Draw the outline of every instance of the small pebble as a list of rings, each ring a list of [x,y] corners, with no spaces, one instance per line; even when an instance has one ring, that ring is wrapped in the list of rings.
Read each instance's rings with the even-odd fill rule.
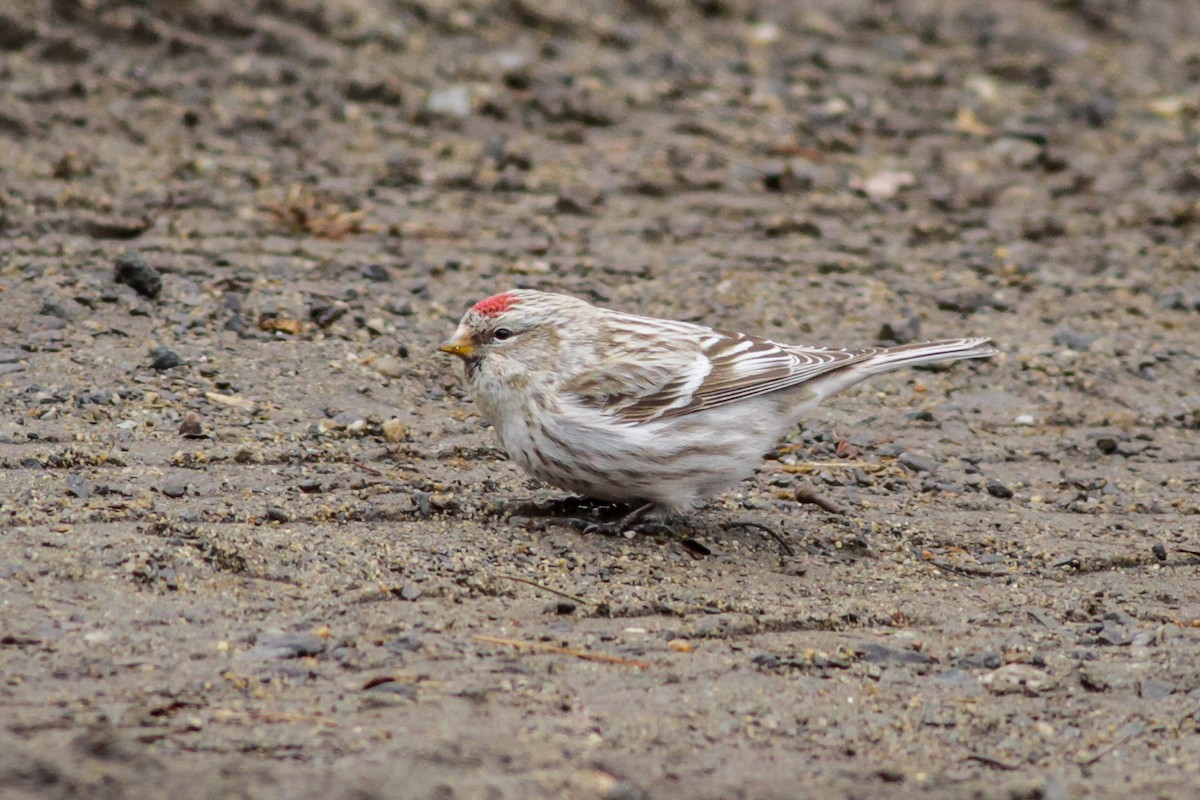
[[[394,356],[385,356],[374,361],[372,365],[376,372],[388,378],[399,378],[409,372],[403,360]]]
[[[385,266],[376,263],[370,264],[363,268],[362,274],[364,278],[370,281],[382,283],[391,281],[392,277],[391,273]]]
[[[179,433],[186,438],[203,438],[203,433],[202,426],[198,415],[194,412],[188,412],[179,429]]]
[[[1052,338],[1053,343],[1078,352],[1085,352],[1091,349],[1096,337],[1076,331],[1068,327],[1063,326],[1056,330]]]
[[[429,96],[425,104],[425,109],[428,113],[445,115],[460,118],[467,118],[471,113],[471,98],[469,88],[461,83],[433,91]]]
[[[1017,663],[1011,663],[998,668],[980,677],[980,683],[990,692],[997,695],[1014,694],[1023,694],[1031,696],[1047,691],[1055,687],[1058,682],[1053,676],[1030,665]]]
[[[407,433],[407,427],[401,420],[393,418],[384,422],[382,426],[382,430],[385,440],[391,443],[401,442],[405,440]]]
[[[268,506],[265,513],[266,518],[271,521],[282,523],[286,523],[290,522],[290,517],[285,510],[277,506]]]

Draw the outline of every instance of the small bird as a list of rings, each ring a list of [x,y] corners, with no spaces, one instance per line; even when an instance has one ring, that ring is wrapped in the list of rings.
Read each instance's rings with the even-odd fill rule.
[[[686,514],[709,496],[750,475],[776,441],[825,398],[869,377],[903,367],[996,355],[987,338],[952,339],[891,347],[833,348],[790,345],[686,322],[646,317],[604,309],[568,295],[515,289],[479,301],[466,312],[452,337],[438,348],[462,359],[476,402],[511,458],[531,476],[560,488],[603,501],[638,505],[618,523],[622,530],[646,515]]]

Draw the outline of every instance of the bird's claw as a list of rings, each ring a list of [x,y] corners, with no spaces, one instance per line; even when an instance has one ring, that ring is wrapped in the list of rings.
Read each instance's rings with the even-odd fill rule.
[[[607,521],[590,520],[576,517],[568,517],[561,520],[585,535],[595,535],[630,538],[637,534],[662,535],[675,535],[675,530],[665,523],[653,520],[641,520],[630,523],[624,518]]]

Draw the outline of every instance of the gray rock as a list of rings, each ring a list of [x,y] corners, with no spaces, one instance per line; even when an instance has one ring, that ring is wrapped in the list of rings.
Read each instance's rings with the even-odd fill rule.
[[[931,457],[908,451],[901,453],[898,460],[903,465],[916,472],[933,472],[938,468],[939,464],[936,460]]]
[[[76,473],[69,473],[66,478],[66,490],[68,494],[81,499],[86,499],[92,495],[94,491],[94,485],[80,474]]]
[[[266,633],[259,636],[255,647],[245,653],[243,657],[250,660],[287,659],[318,655],[324,652],[328,646],[326,640],[314,634],[300,633]]]
[[[897,665],[920,665],[934,663],[934,659],[929,655],[916,651],[907,649],[890,647],[876,643],[869,643],[861,647],[861,659],[867,663]]]
[[[1176,691],[1176,686],[1172,683],[1152,678],[1144,678],[1139,683],[1139,696],[1144,699],[1161,699],[1170,695]]]
[[[1085,352],[1091,349],[1096,337],[1091,335],[1080,332],[1068,327],[1064,326],[1056,330],[1052,338],[1052,342],[1057,345],[1064,346],[1072,350],[1080,352]]]

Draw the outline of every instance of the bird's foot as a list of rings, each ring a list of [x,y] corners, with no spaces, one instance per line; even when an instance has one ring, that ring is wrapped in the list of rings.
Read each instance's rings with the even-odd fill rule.
[[[532,499],[509,504],[502,510],[503,515],[510,517],[553,518],[572,518],[587,515],[613,513],[617,510],[624,510],[624,507],[575,495],[567,495],[545,500]]]
[[[599,520],[573,517],[564,520],[586,534],[596,534],[610,536],[622,536],[631,531],[646,533],[661,533],[674,534],[673,530],[662,521],[655,519],[646,519],[647,514],[654,509],[655,503],[646,503],[613,520]]]

